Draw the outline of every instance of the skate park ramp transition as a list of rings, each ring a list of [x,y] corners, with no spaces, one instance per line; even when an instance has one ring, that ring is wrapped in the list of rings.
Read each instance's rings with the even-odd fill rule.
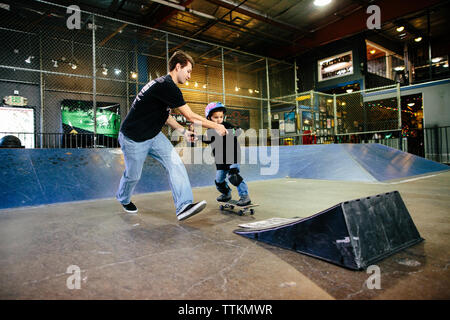
[[[124,169],[123,155],[120,149],[98,149],[0,149],[0,209],[14,208],[64,202],[109,198],[114,197]],[[292,178],[373,182],[381,182],[440,172],[448,170],[448,166],[379,144],[329,144],[325,145],[309,145],[269,147],[243,147],[241,154],[241,172],[246,181]],[[146,193],[170,190],[168,176],[164,168],[154,159],[147,157],[140,180],[134,193]],[[212,162],[196,164],[186,161],[186,153],[182,155],[192,187],[214,186],[215,166]],[[206,154],[201,147],[200,153]]]

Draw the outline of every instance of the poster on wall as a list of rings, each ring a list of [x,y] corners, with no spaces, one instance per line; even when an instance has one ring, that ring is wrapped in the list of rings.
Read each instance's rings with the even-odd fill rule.
[[[93,133],[94,131],[94,118],[93,105],[92,101],[68,100],[63,100],[61,104],[61,112],[63,128],[64,133],[71,133],[72,129],[78,132]],[[120,105],[116,103],[96,102],[97,110],[96,114],[97,128],[97,134],[101,134],[112,137],[117,137],[120,126]]]
[[[1,138],[7,135],[11,135],[15,136],[21,140],[21,145],[27,148],[35,148],[34,131],[34,109],[30,108],[4,107],[0,107],[0,138]]]
[[[284,113],[284,121],[285,133],[294,133],[296,132],[295,119],[295,112],[288,112]]]
[[[345,76],[353,74],[353,63],[352,50],[347,52],[343,53],[324,59],[318,61],[318,82],[323,81]]]
[[[279,126],[280,134],[281,136],[285,134],[285,121],[280,119],[279,122]]]
[[[226,118],[225,122],[226,121],[239,128],[246,130],[250,128],[250,110],[235,109],[227,107]]]
[[[71,100],[66,99],[61,102],[61,114],[63,133],[73,135],[86,134],[82,137],[79,135],[81,146],[90,146],[94,129],[94,116],[93,101]],[[101,102],[97,102],[96,122],[96,131],[99,136],[98,141],[100,144],[105,141],[117,140],[121,122],[120,113],[120,104],[116,103]]]

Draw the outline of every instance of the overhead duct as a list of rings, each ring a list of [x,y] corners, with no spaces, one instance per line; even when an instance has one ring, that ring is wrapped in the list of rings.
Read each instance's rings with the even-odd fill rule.
[[[214,16],[188,8],[184,6],[171,2],[163,0],[151,0],[151,1],[164,5],[169,6],[178,10],[188,12],[198,16],[203,17],[209,19],[216,20],[218,19]]]

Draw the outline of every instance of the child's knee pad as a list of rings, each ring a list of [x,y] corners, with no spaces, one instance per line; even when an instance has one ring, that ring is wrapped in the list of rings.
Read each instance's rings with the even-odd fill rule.
[[[235,186],[239,186],[240,184],[243,180],[242,176],[239,175],[239,169],[235,168],[231,168],[228,173],[228,179],[232,185],[233,184]]]
[[[219,183],[216,180],[215,182],[216,186],[218,191],[222,193],[223,194],[228,194],[231,190],[229,186],[227,185],[226,181]]]

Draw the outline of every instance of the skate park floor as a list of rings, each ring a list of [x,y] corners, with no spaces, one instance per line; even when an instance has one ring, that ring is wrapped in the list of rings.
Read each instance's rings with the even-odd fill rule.
[[[139,209],[138,215],[126,214],[114,198],[0,210],[0,299],[45,299],[83,299],[218,300],[331,300],[450,299],[450,171],[383,183],[282,178],[270,180],[248,182],[251,200],[260,205],[253,216],[241,216],[220,212],[215,198],[219,195],[213,186],[193,188],[195,200],[207,199],[208,205],[201,213],[182,222],[177,222],[171,192],[159,192],[134,195],[132,199]],[[277,217],[308,217],[341,202],[394,190],[398,190],[421,236],[426,240],[386,258],[376,264],[380,269],[380,289],[369,289],[365,281],[372,275],[364,271],[353,271],[312,257],[245,238],[233,233],[239,224]],[[80,289],[69,289],[68,281],[72,273],[66,273],[70,265],[80,267]],[[238,197],[233,187],[233,199]]]

